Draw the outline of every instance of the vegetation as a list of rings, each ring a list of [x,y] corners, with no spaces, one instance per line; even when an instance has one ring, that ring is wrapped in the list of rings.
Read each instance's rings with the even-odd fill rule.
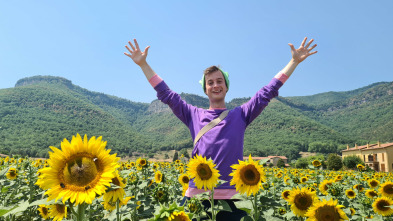
[[[178,150],[192,148],[193,144],[187,127],[175,117],[167,107],[156,100],[150,103],[138,103],[112,96],[86,90],[63,78],[47,76],[37,76],[19,80],[14,88],[0,89],[0,153],[36,157],[49,157],[46,149],[50,146],[60,147],[60,141],[65,137],[69,140],[74,133],[89,134],[106,137],[111,149],[121,156],[130,156],[134,154],[153,154],[161,150]],[[344,92],[330,92],[316,95],[300,97],[279,97],[273,100],[257,119],[252,122],[246,130],[244,146],[244,155],[262,156],[275,155],[284,155],[291,161],[300,157],[299,151],[308,151],[320,153],[339,153],[348,143],[351,147],[355,143],[362,145],[368,142],[391,142],[393,122],[393,83],[382,82],[352,91]],[[189,103],[205,109],[208,105],[208,100],[200,96],[182,93],[181,96]],[[226,104],[229,110],[245,102],[250,98],[237,98]]]

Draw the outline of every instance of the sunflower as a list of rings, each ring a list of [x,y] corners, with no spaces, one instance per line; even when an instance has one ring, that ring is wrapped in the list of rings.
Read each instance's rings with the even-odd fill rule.
[[[379,187],[377,186],[381,183],[379,181],[375,179],[372,179],[368,181],[368,183],[371,188],[374,188]]]
[[[335,182],[332,180],[324,180],[323,182],[319,184],[319,189],[322,194],[327,195],[328,195],[327,189],[328,191],[329,186],[330,186]]]
[[[147,167],[148,166],[147,163],[148,163],[146,159],[142,158],[138,158],[136,162],[137,167],[142,169]]]
[[[353,189],[356,189],[360,192],[364,191],[364,188],[362,184],[357,184],[353,186]]]
[[[231,179],[230,185],[236,185],[236,191],[242,194],[247,192],[247,196],[253,194],[255,195],[259,191],[262,182],[265,182],[265,173],[262,167],[257,162],[253,161],[250,153],[248,161],[240,161],[239,159],[239,164],[232,165],[233,171],[229,176],[233,176],[232,181]]]
[[[304,183],[308,181],[308,178],[307,177],[303,177],[300,179],[301,183]]]
[[[284,200],[288,201],[289,200],[289,196],[291,191],[289,190],[284,190],[281,195]]]
[[[67,209],[65,205],[63,204],[54,204],[49,206],[49,215],[52,219],[53,217],[53,221],[57,221],[57,220],[61,221],[65,216],[66,219],[67,215]]]
[[[163,182],[164,177],[162,173],[159,171],[158,170],[155,174],[155,181],[156,183],[160,183]]]
[[[196,214],[200,213],[202,210],[202,206],[201,202],[196,198],[195,197],[191,198],[187,203],[187,207],[188,206],[190,212]]]
[[[14,168],[10,168],[7,173],[6,176],[8,179],[13,180],[17,178],[18,174],[17,175],[17,170]]]
[[[161,186],[158,187],[153,190],[153,196],[156,201],[162,204],[165,203],[167,203],[169,198],[168,193],[168,188]]]
[[[183,174],[179,176],[178,180],[179,182],[182,186],[190,184],[189,183],[190,179],[187,174]]]
[[[330,199],[328,202],[325,198],[323,201],[316,202],[315,204],[311,206],[305,215],[306,216],[308,217],[307,221],[326,221],[335,220],[339,221],[344,220],[349,220],[345,213],[341,208],[345,207],[341,205],[337,205],[337,200]]]
[[[379,193],[383,194],[381,195],[383,196],[391,198],[393,198],[393,182],[388,181],[386,182],[381,185],[379,189]]]
[[[207,158],[197,155],[193,158],[192,158],[188,164],[187,172],[188,172],[190,178],[195,178],[194,181],[198,189],[202,189],[202,186],[206,192],[207,189],[212,190],[217,184],[219,180],[220,175],[218,170],[214,168],[216,166],[215,165],[211,159],[207,160],[205,159]]]
[[[378,193],[373,189],[369,189],[368,191],[367,189],[365,195],[369,198],[373,198],[378,196]]]
[[[36,210],[38,210],[40,214],[43,219],[48,219],[49,217],[49,208],[45,205],[39,205],[39,208]]]
[[[294,214],[298,216],[305,217],[305,215],[307,211],[314,203],[318,201],[317,196],[316,198],[316,193],[310,191],[306,188],[301,188],[301,189],[299,187],[292,189],[292,190],[289,195],[289,200],[287,201],[291,204],[291,208]]]
[[[171,220],[176,221],[190,221],[190,219],[187,214],[183,211],[173,211],[170,215],[166,220],[171,221]]]
[[[372,205],[374,212],[379,214],[383,216],[391,216],[393,213],[393,209],[389,207],[393,205],[393,200],[387,197],[380,197],[376,199]]]
[[[350,208],[351,216],[355,215],[356,211],[354,208]]]
[[[345,191],[346,196],[351,199],[354,199],[356,196],[355,190],[354,192],[352,189],[349,189]]]
[[[112,200],[108,201],[101,202],[101,203],[104,207],[104,209],[111,212],[112,211],[116,209],[116,205],[117,201],[113,201]],[[127,204],[130,199],[134,197],[124,197],[126,198],[122,198],[119,202],[119,207],[120,207]]]
[[[364,165],[360,164],[358,164],[357,167],[359,171],[363,171],[365,169]]]
[[[312,165],[315,167],[320,167],[322,165],[320,161],[318,160],[314,160],[313,162],[312,160]]]
[[[86,203],[91,204],[96,195],[100,195],[105,193],[106,186],[110,186],[115,170],[119,166],[117,162],[119,159],[115,154],[109,155],[110,150],[105,150],[106,142],[102,142],[102,136],[97,139],[93,137],[88,140],[85,134],[83,141],[79,134],[72,137],[71,144],[66,138],[61,142],[61,151],[55,147],[50,147],[53,152],[49,152],[50,158],[48,161],[49,167],[43,168],[38,171],[40,173],[39,178],[36,184],[46,191],[46,194],[49,195],[48,201],[62,198],[63,203],[69,199],[73,203],[79,204]]]

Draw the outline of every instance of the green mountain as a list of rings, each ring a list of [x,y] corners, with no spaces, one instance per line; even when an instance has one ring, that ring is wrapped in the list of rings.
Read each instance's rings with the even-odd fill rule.
[[[192,148],[192,142],[187,127],[176,118],[168,107],[157,100],[147,103],[139,103],[101,93],[93,92],[75,85],[67,79],[49,76],[35,76],[19,80],[14,88],[0,89],[0,153],[28,155],[35,157],[46,157],[50,146],[60,147],[60,141],[65,138],[69,140],[77,133],[90,136],[101,136],[108,141],[108,147],[122,156],[128,156],[137,153],[152,153],[162,150]],[[273,100],[257,119],[248,128],[245,135],[245,155],[251,154],[255,156],[284,155],[291,159],[299,158],[299,151],[308,151],[316,142],[321,143],[324,148],[317,150],[324,153],[337,152],[347,144],[361,144],[371,141],[391,142],[393,138],[393,119],[393,82],[380,82],[349,92],[329,92],[310,96],[294,97],[279,97]],[[197,95],[181,93],[182,98],[192,105],[204,108],[209,106],[208,99]],[[246,102],[249,98],[238,98],[226,103],[229,109]]]

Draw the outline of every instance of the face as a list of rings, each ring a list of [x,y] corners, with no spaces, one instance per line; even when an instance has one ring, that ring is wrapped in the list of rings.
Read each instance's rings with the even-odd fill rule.
[[[227,92],[227,85],[226,87],[225,79],[221,71],[216,71],[209,74],[205,75],[206,93],[210,100],[215,101],[224,100]]]

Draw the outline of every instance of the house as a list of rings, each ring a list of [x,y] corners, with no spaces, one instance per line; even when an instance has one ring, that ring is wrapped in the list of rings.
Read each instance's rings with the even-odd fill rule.
[[[375,144],[369,144],[361,146],[355,145],[355,147],[350,148],[348,144],[346,150],[342,150],[342,159],[348,156],[355,155],[360,157],[364,162],[368,166],[376,171],[387,172],[393,172],[393,143],[388,143],[382,144],[379,142]]]
[[[267,159],[268,161],[266,163],[267,165],[271,163],[275,166],[277,166],[277,164],[280,158],[281,159],[284,161],[286,167],[287,167],[291,166],[288,163],[288,159],[284,156],[269,156],[267,157],[253,157],[251,158],[255,161],[258,161]],[[245,156],[243,156],[243,160],[248,160],[249,157]]]

